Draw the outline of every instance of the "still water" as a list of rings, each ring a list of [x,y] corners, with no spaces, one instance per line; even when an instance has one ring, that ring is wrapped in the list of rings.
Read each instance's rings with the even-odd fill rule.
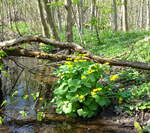
[[[14,123],[8,124],[7,121],[11,120],[14,118],[19,120],[22,119],[22,114],[21,116],[20,111],[24,111],[28,113],[27,114],[26,118],[36,118],[36,113],[35,109],[36,103],[32,96],[35,92],[39,91],[43,92],[43,97],[47,98],[47,95],[44,96],[44,93],[48,94],[49,97],[50,95],[51,79],[49,66],[48,66],[46,61],[36,60],[38,59],[32,58],[17,58],[15,57],[16,64],[11,60],[7,59],[5,62],[7,70],[8,74],[2,78],[2,86],[3,92],[7,101],[7,103],[4,107],[5,111],[5,124],[2,126],[0,126],[0,133],[127,133],[134,132],[124,128],[119,128],[119,126],[115,126],[108,124],[105,121],[105,124],[100,124],[98,120],[87,120],[76,123],[70,124],[72,123],[62,122],[50,122],[46,124],[44,123],[31,123],[18,125]],[[24,98],[25,94],[26,95],[30,96],[26,99]],[[89,121],[93,121],[94,124],[89,124]],[[43,63],[47,65],[42,65]],[[51,109],[50,112],[52,112]]]

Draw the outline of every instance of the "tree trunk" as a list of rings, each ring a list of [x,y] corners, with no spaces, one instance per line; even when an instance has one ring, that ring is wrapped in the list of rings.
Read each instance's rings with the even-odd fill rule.
[[[147,15],[146,30],[149,30],[150,28],[150,1],[148,0],[146,2]]]
[[[56,29],[55,25],[52,14],[50,6],[46,4],[50,3],[50,1],[48,0],[42,0],[44,1],[44,5],[47,16],[48,22],[52,31],[53,38],[56,40],[60,40],[59,36],[58,35],[57,29]]]
[[[127,0],[122,0],[122,27],[123,31],[126,31],[124,32],[128,31],[128,20],[127,7]]]
[[[144,0],[141,0],[140,13],[140,22],[139,20],[140,24],[140,29],[144,28],[143,27],[143,25],[144,17],[143,19],[144,11],[143,7],[144,3]]]
[[[93,19],[96,15],[95,11],[96,13],[96,0],[92,0],[91,7],[91,30],[95,29],[94,28],[93,23],[92,24]]]
[[[41,23],[42,23],[43,33],[44,36],[49,38],[50,36],[50,29],[48,25],[46,19],[45,21],[44,15],[43,6],[41,0],[38,0],[39,11],[40,15]]]
[[[58,28],[61,33],[63,31],[62,26],[62,20],[61,16],[60,7],[57,7],[57,12],[58,24]],[[56,0],[57,3],[59,0]]]
[[[113,31],[117,31],[118,29],[117,15],[117,7],[116,0],[112,0],[112,14],[113,24],[112,25]]]
[[[73,42],[73,24],[72,11],[72,1],[70,0],[66,0],[66,5],[65,5],[67,12],[67,19],[66,32],[66,38],[67,42]]]
[[[79,19],[78,17],[78,19],[79,29],[82,34],[83,32],[83,0],[79,0],[81,1],[77,4],[78,12]]]

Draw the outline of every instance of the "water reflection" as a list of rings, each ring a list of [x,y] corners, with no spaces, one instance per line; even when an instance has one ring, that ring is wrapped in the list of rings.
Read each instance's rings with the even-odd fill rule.
[[[5,110],[6,116],[7,114],[6,120],[8,120],[12,118],[22,119],[22,115],[18,112],[23,110],[28,112],[27,117],[36,117],[35,105],[35,101],[31,95],[31,94],[40,90],[41,89],[43,89],[43,93],[47,92],[46,93],[45,98],[50,97],[51,93],[50,91],[51,85],[51,80],[49,77],[49,69],[43,68],[44,72],[46,76],[40,76],[39,74],[40,72],[38,67],[33,73],[29,72],[29,69],[22,70],[21,68],[15,65],[12,61],[8,60],[5,62],[8,67],[8,70],[10,74],[11,75],[7,77],[3,77],[3,91],[6,97],[5,98],[8,102],[6,106],[5,105],[6,112]],[[19,125],[11,124],[13,125],[8,125],[8,127],[3,127],[3,131],[1,127],[0,128],[0,133],[52,133],[130,133],[129,129],[127,131],[120,129],[114,129],[107,127],[106,128],[102,126],[98,125],[90,125],[78,123],[74,124],[55,123],[45,124],[40,124],[34,123],[32,124],[28,124],[20,126]],[[29,58],[20,58],[17,60],[29,68],[34,68],[41,63],[38,60]],[[11,98],[12,92],[16,91],[17,90],[18,94]],[[23,96],[25,95],[29,95],[29,99],[24,99]],[[18,77],[19,73],[21,75]]]

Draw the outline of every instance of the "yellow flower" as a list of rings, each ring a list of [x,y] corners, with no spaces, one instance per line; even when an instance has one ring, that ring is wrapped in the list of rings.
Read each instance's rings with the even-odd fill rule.
[[[75,59],[74,62],[78,62],[79,61]]]
[[[135,121],[134,122],[134,126],[136,129],[138,133],[143,133],[142,127],[141,126],[139,122]]]
[[[69,61],[68,61],[64,63],[67,65],[71,65],[73,63]]]
[[[119,97],[118,102],[120,104],[124,103],[123,102],[123,98],[121,97]]]
[[[41,97],[38,99],[41,101],[44,99]]]
[[[86,62],[88,60],[79,60],[79,62]]]
[[[72,65],[68,65],[68,68],[72,68],[74,66]]]
[[[65,60],[67,60],[71,61],[72,59],[73,58],[68,58]]]
[[[98,91],[101,91],[103,89],[101,88],[97,88]]]
[[[86,72],[88,73],[86,74],[90,74],[96,71],[94,70],[90,70]]]
[[[110,80],[114,81],[115,80],[119,78],[119,76],[117,75],[112,75],[110,78]]]
[[[79,96],[80,99],[84,99],[84,96],[82,95]]]
[[[103,63],[106,65],[107,65],[111,64],[108,62]]]
[[[85,79],[86,77],[87,76],[83,75],[82,74],[81,79]]]
[[[97,89],[93,89],[93,92],[97,92]]]
[[[91,95],[96,95],[96,92],[93,92],[92,90]]]
[[[74,59],[79,60],[81,59],[81,57],[77,57]]]

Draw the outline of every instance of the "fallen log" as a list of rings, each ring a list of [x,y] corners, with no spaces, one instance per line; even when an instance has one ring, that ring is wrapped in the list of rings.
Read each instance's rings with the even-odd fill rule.
[[[75,58],[73,56],[67,55],[49,54],[41,52],[25,50],[26,49],[16,49],[12,50],[8,49],[10,46],[14,46],[19,45],[24,43],[35,42],[43,43],[47,45],[51,45],[57,47],[65,49],[69,49],[79,53],[86,54],[86,59],[90,60],[103,64],[107,62],[111,65],[114,66],[119,66],[135,68],[140,69],[146,70],[150,70],[150,63],[138,62],[133,62],[125,60],[118,60],[106,58],[102,58],[98,56],[96,56],[92,54],[79,45],[74,43],[65,42],[61,42],[53,40],[51,40],[47,38],[39,36],[24,36],[26,37],[21,37],[16,39],[2,42],[0,42],[0,49],[4,49],[4,51],[8,54],[6,55],[13,56],[19,56],[36,57],[42,59],[46,59],[54,61],[58,61],[65,60],[69,57]]]
[[[8,56],[20,56],[31,57],[35,57],[41,59],[45,59],[53,61],[60,61],[67,60],[67,58],[72,58],[73,60],[78,56],[64,55],[52,54],[48,54],[43,52],[33,51],[25,49],[19,48],[15,48],[17,49],[4,49],[4,50]],[[84,57],[83,59],[94,61],[99,63],[103,64],[107,62],[111,65],[114,66],[119,66],[135,68],[140,69],[146,70],[150,70],[150,63],[136,62],[132,62],[128,61],[118,60],[103,58],[96,56],[89,55],[89,56]]]

